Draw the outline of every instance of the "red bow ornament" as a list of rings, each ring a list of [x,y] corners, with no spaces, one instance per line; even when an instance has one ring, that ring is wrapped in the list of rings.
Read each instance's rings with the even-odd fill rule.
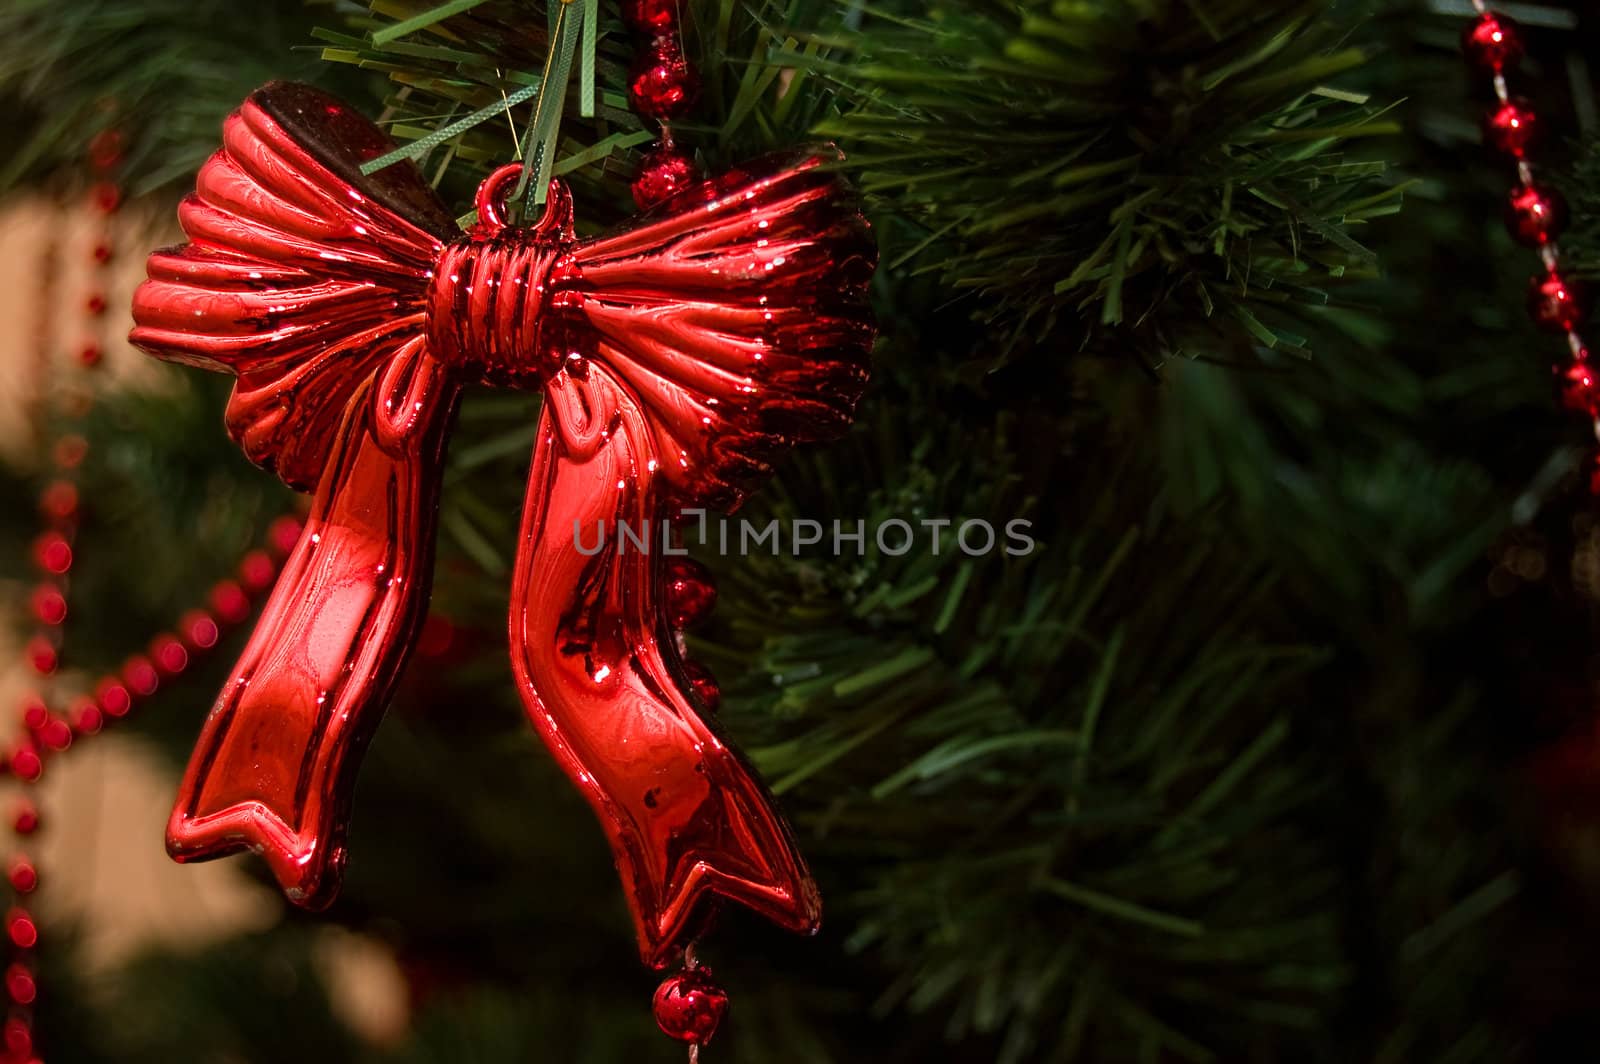
[[[665,617],[661,552],[623,548],[617,528],[656,529],[685,507],[734,507],[788,446],[841,433],[865,384],[873,328],[866,299],[876,247],[829,150],[768,158],[685,191],[616,233],[576,240],[568,191],[553,182],[544,216],[532,229],[508,226],[502,201],[519,168],[497,170],[478,191],[479,222],[465,237],[411,162],[362,176],[360,165],[394,148],[386,134],[347,106],[308,86],[275,82],[255,92],[224,125],[224,147],[205,164],[179,216],[190,243],[153,254],[134,302],[133,343],[161,358],[235,373],[227,426],[250,458],[315,499],[305,530],[198,739],[168,829],[168,850],[181,862],[247,849],[262,853],[292,900],[320,908],[337,892],[355,769],[418,635],[426,611],[444,450],[463,385],[476,381],[544,392],[511,596],[510,648],[518,689],[534,727],[597,812],[615,852],[646,962],[662,967],[694,932],[712,895],[737,901],[798,932],[817,928],[820,900],[792,837],[761,784],[698,707]],[[597,526],[610,530],[599,553],[573,537]]]

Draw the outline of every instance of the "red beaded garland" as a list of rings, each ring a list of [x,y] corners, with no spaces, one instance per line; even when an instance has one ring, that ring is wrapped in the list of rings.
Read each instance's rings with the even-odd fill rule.
[[[115,678],[107,677],[101,680],[97,686],[95,695],[97,704],[107,717],[119,718],[127,714],[131,708],[132,698],[128,688]]]
[[[1592,416],[1600,412],[1600,380],[1587,360],[1575,360],[1564,367],[1557,367],[1556,372],[1560,399],[1564,406],[1575,412]]]
[[[270,589],[276,579],[277,565],[265,550],[255,550],[247,554],[240,563],[238,573],[240,583],[251,593],[260,593]]]
[[[65,470],[75,469],[81,463],[87,454],[88,442],[82,435],[70,434],[59,439],[52,450],[52,459],[58,467]]]
[[[1518,159],[1522,159],[1537,140],[1539,131],[1539,119],[1526,100],[1515,99],[1506,101],[1488,115],[1485,124],[1485,136],[1488,143],[1498,151]]]
[[[1487,11],[1469,24],[1463,34],[1462,47],[1469,60],[1479,67],[1495,73],[1500,73],[1515,65],[1525,53],[1516,24],[1506,16]]]
[[[681,0],[623,0],[622,11],[624,21],[633,29],[642,33],[661,34],[676,27],[679,23]]]
[[[9,881],[14,890],[20,893],[30,893],[38,886],[38,874],[36,869],[26,857],[18,857],[12,862],[8,875]]]
[[[38,811],[31,801],[22,800],[14,807],[12,822],[12,829],[17,835],[27,836],[32,834],[39,829],[41,821]]]
[[[25,1060],[32,1055],[33,1043],[31,1028],[22,1018],[14,1016],[5,1021],[2,1037],[10,1060]]]
[[[704,565],[688,557],[674,556],[668,560],[664,601],[669,625],[677,630],[693,628],[707,618],[714,608],[717,598],[717,590],[714,578]]]
[[[188,651],[177,637],[164,633],[157,636],[150,645],[150,656],[163,676],[171,677],[180,674],[188,667],[189,661]]]
[[[36,984],[32,971],[19,961],[7,967],[5,978],[6,993],[12,1002],[25,1006],[32,1003],[36,996]]]
[[[125,136],[120,130],[109,128],[99,132],[91,139],[89,147],[89,157],[91,164],[96,170],[105,171],[115,167],[123,158],[125,146]]]
[[[52,718],[39,732],[39,736],[42,742],[50,749],[57,752],[67,749],[72,741],[72,731],[67,722],[59,718]]]
[[[76,516],[78,505],[78,493],[75,485],[68,481],[53,481],[41,495],[40,506],[41,511],[47,518],[58,521],[67,521]],[[69,544],[66,548],[66,566],[70,567],[71,549]],[[60,534],[48,533],[58,539]],[[51,571],[66,571],[64,569]]]
[[[99,706],[91,699],[80,699],[75,701],[70,711],[71,717],[71,725],[74,731],[82,735],[96,734],[102,730],[105,722],[105,715]]]
[[[711,973],[708,968],[694,968],[670,976],[662,982],[654,994],[653,1009],[659,1028],[672,1039],[698,1046],[709,1044],[728,1009],[727,993],[710,979]]]
[[[58,532],[51,531],[43,534],[34,543],[34,557],[39,566],[48,572],[57,575],[65,574],[71,569],[73,554],[71,544]]]
[[[292,552],[297,544],[303,529],[303,524],[297,517],[285,516],[277,519],[269,526],[268,539],[272,549],[278,556],[286,556]]]
[[[221,621],[227,624],[237,624],[248,618],[250,611],[250,600],[238,583],[230,580],[220,582],[213,587],[210,597],[211,606]]]
[[[22,705],[22,720],[24,727],[34,732],[45,725],[49,718],[49,706],[36,694],[30,694],[24,698]]]
[[[673,119],[685,114],[699,96],[700,76],[684,55],[676,37],[661,36],[654,39],[638,58],[629,75],[630,102],[636,113],[659,120]]]
[[[38,780],[42,774],[43,762],[38,752],[30,746],[25,746],[13,751],[11,755],[11,770],[18,778],[27,782],[32,782]]]
[[[151,695],[159,688],[160,674],[154,664],[147,658],[141,655],[134,655],[125,663],[122,672],[122,677],[127,687],[132,694],[144,697]]]
[[[1528,310],[1535,324],[1546,331],[1561,333],[1569,332],[1585,321],[1592,307],[1592,299],[1589,287],[1580,281],[1563,278],[1558,272],[1552,270],[1535,277],[1530,285],[1528,297]]]
[[[65,597],[59,588],[52,584],[42,584],[35,588],[31,596],[31,607],[35,617],[39,622],[47,626],[57,626],[63,623],[67,615],[67,605]]]
[[[683,663],[686,677],[692,690],[707,712],[715,714],[720,707],[721,699],[720,687],[709,669],[698,661],[686,659]]]
[[[1505,216],[1508,229],[1514,239],[1525,246],[1538,247],[1555,240],[1568,224],[1569,212],[1566,200],[1557,190],[1540,185],[1531,184],[1516,187],[1509,196]]]
[[[54,645],[43,636],[35,636],[28,641],[25,652],[27,659],[35,671],[42,675],[54,674],[59,662],[58,653]]]
[[[26,910],[15,908],[8,913],[6,920],[7,934],[14,945],[22,949],[32,948],[39,941],[37,928],[31,916]]]
[[[207,612],[192,609],[179,620],[179,628],[186,645],[196,651],[206,650],[215,646],[220,636],[218,624]]]
[[[122,194],[120,188],[113,182],[103,181],[96,184],[91,191],[91,203],[97,210],[107,214],[113,213],[121,206]]]
[[[653,148],[643,156],[631,188],[635,202],[641,210],[647,210],[667,200],[699,180],[699,173],[692,156],[676,146],[663,144]]]

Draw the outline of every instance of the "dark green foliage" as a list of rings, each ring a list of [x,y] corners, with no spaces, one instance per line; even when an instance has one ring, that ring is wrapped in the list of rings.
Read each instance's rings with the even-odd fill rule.
[[[231,3],[197,3],[186,0],[142,0],[138,3],[63,3],[56,0],[11,0],[0,11],[0,100],[4,100],[6,158],[0,162],[0,189],[82,162],[92,135],[112,126],[128,134],[129,154],[123,173],[135,193],[183,185],[215,147],[219,122],[251,89],[272,78],[318,79],[318,64],[289,50],[304,41],[320,3],[283,0],[251,0],[247,12]]]
[[[1574,227],[1562,243],[1568,261],[1583,277],[1600,278],[1600,138],[1591,138],[1582,145],[1569,181],[1563,182],[1573,210]]]
[[[1330,284],[1374,273],[1375,256],[1352,235],[1368,220],[1398,207],[1397,190],[1374,182],[1384,167],[1345,155],[1351,139],[1397,131],[1365,98],[1336,87],[1364,58],[1359,48],[1326,49],[1338,39],[1320,20],[1325,4],[1122,0],[1098,4],[1035,2],[918,5],[903,17],[867,15],[862,34],[829,37],[837,47],[811,64],[844,87],[846,108],[817,127],[844,143],[884,212],[914,220],[920,240],[894,249],[894,262],[931,270],[995,330],[994,357],[1005,357],[1017,343],[1092,344],[1130,350],[1154,362],[1175,351],[1212,355],[1261,345],[1302,353],[1307,339],[1294,331],[1297,307],[1327,303]]]

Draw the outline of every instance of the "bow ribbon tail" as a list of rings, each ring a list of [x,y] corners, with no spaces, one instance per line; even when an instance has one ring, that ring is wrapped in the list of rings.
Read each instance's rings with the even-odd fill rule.
[[[248,848],[262,854],[290,899],[307,908],[324,908],[337,892],[345,855],[344,832],[358,762],[396,685],[426,615],[444,445],[460,389],[426,353],[420,338],[399,350],[384,372],[355,391],[320,479],[306,526],[208,719],[186,771],[167,832],[168,851],[179,861],[200,860]]]
[[[627,391],[603,364],[590,361],[580,373],[562,372],[549,383],[524,507],[511,609],[510,642],[518,689],[534,726],[561,766],[594,808],[611,843],[646,963],[664,967],[699,929],[715,895],[741,903],[794,931],[813,932],[820,922],[820,900],[791,834],[753,773],[695,706],[663,608],[662,525],[667,509],[648,421]],[[641,536],[653,541],[646,552],[635,545]]]

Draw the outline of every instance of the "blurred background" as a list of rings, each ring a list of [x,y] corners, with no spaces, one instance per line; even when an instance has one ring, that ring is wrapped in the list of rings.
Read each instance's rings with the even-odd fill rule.
[[[710,173],[763,150],[825,136],[845,147],[882,244],[874,383],[847,440],[794,453],[746,510],[752,519],[935,515],[1032,520],[1041,549],[1025,558],[952,554],[714,558],[720,604],[689,647],[721,680],[721,723],[778,793],[827,900],[824,932],[801,941],[731,912],[700,947],[734,1004],[706,1059],[734,1061],[1571,1061],[1591,1058],[1600,987],[1600,741],[1596,723],[1600,532],[1591,419],[1556,394],[1572,352],[1530,323],[1525,296],[1539,256],[1511,240],[1501,216],[1516,170],[1482,144],[1493,74],[1460,54],[1473,5],[1442,0],[977,0],[881,4],[684,0],[681,26],[705,89],[676,134]],[[451,441],[432,616],[360,775],[344,894],[322,915],[289,907],[253,857],[178,868],[161,845],[178,775],[304,503],[242,456],[221,425],[228,379],[153,361],[126,346],[129,299],[150,249],[179,240],[174,211],[232,108],[270,78],[304,79],[339,93],[408,144],[541,78],[550,39],[540,2],[11,0],[0,14],[0,581],[0,714],[15,714],[5,785],[26,830],[6,842],[14,863],[6,1059],[83,1062],[671,1060],[602,834],[526,725],[510,681],[502,619],[538,398],[475,390]],[[1543,127],[1535,169],[1571,206],[1563,269],[1600,282],[1599,16],[1574,2],[1503,5],[1528,53],[1506,76]],[[603,1],[595,51],[598,115],[566,109],[556,154],[587,233],[621,222],[650,128],[628,109],[625,81],[637,40]],[[532,116],[523,102],[432,147],[423,168],[457,214]]]

